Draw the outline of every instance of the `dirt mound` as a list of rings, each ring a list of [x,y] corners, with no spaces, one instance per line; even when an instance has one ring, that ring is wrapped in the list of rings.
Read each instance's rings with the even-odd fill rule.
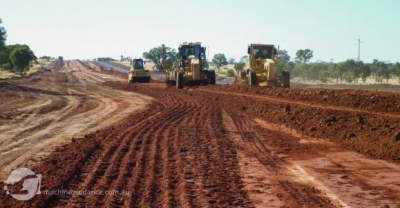
[[[314,89],[299,89],[277,88],[269,88],[257,86],[233,85],[216,85],[214,86],[207,86],[207,89],[220,90],[231,92],[248,93],[261,95],[294,101],[298,101],[315,104],[331,106],[340,106],[377,112],[400,113],[400,94],[398,93],[373,91],[359,90],[350,90]]]
[[[396,113],[400,113],[400,94],[396,93],[384,92],[380,92],[357,90],[339,90],[317,89],[309,90],[297,89],[281,92],[282,97],[291,99],[292,100],[299,100],[329,105],[343,106],[348,107],[361,109],[370,111],[385,112]],[[272,89],[270,93],[275,93]]]
[[[394,93],[346,90],[296,89],[268,88],[243,86],[209,86],[198,88],[206,94],[215,90],[222,92],[219,99],[222,105],[234,105],[234,108],[254,117],[255,118],[261,118],[271,123],[280,124],[296,130],[301,133],[312,137],[328,139],[347,148],[351,149],[375,158],[399,162],[400,142],[395,138],[400,128],[400,95]],[[231,97],[233,96],[237,99],[231,104],[231,98],[221,99],[221,97]]]

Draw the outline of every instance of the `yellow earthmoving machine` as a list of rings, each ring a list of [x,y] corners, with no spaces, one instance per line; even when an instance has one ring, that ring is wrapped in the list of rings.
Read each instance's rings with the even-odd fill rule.
[[[144,83],[149,83],[151,79],[150,71],[145,69],[144,67],[144,63],[143,59],[139,58],[136,58],[132,60],[131,64],[131,68],[129,73],[128,82],[129,83],[139,82]]]
[[[248,54],[249,58],[243,70],[237,71],[237,75],[236,80],[243,83],[247,83],[249,85],[269,86],[280,87],[290,87],[290,77],[289,72],[283,70],[281,75],[276,75],[276,67],[278,63],[277,50],[274,45],[262,44],[250,44],[248,47]]]
[[[216,82],[216,75],[214,70],[209,70],[207,61],[205,56],[206,51],[205,47],[202,47],[200,42],[183,42],[178,49],[179,58],[177,63],[173,67],[169,67],[167,64],[163,63],[163,70],[166,75],[166,81],[167,85],[176,85],[176,88],[182,89],[184,85],[191,86],[199,85],[204,84],[209,84],[214,85]]]

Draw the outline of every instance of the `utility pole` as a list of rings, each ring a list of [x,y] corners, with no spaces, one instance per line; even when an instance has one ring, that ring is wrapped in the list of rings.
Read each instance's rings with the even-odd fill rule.
[[[355,44],[358,44],[358,56],[357,61],[361,61],[360,56],[360,47],[361,43],[364,43],[362,42],[361,41],[359,37],[358,38],[357,40],[356,38],[357,43]]]

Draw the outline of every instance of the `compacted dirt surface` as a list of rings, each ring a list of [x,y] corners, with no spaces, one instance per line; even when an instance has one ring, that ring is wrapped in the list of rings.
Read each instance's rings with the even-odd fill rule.
[[[36,128],[31,127],[27,134],[21,128],[28,124],[11,125],[22,121],[9,110],[2,110],[2,152],[1,162],[7,165],[12,164],[3,158],[13,150],[8,144],[22,139],[15,148],[26,148],[23,152],[31,152],[31,145],[47,141],[59,144],[50,152],[31,163],[22,162],[10,167],[14,168],[24,165],[42,176],[41,193],[26,201],[18,201],[5,193],[0,194],[1,205],[7,207],[163,207],[400,207],[400,94],[381,92],[316,89],[282,89],[229,85],[190,87],[179,90],[157,81],[147,84],[127,84],[123,73],[91,71],[83,62],[74,61],[63,67],[69,69],[75,67],[78,72],[71,73],[61,70],[45,76],[72,76],[67,80],[76,80],[77,85],[86,85],[86,90],[66,91],[85,97],[102,96],[102,99],[90,99],[96,104],[88,104],[87,110],[65,110],[74,96],[58,95],[47,99],[40,97],[41,103],[27,104],[16,109],[31,107],[24,115],[29,119],[39,119],[41,111],[45,111],[44,119],[49,119],[51,124]],[[8,81],[2,83],[2,90],[14,96],[26,92],[21,89],[12,92],[15,86],[22,87],[26,84],[12,84]],[[40,110],[49,102],[61,102],[64,97],[66,105],[57,105],[60,111],[53,116],[48,113],[56,110]],[[49,126],[63,118],[62,124],[81,114],[85,114],[54,133]],[[87,124],[88,116],[99,116],[103,110],[109,113],[100,119],[104,124]],[[17,105],[31,100],[22,96],[9,98],[1,96]],[[35,134],[46,135],[31,142],[30,137]],[[50,85],[47,80],[38,80],[35,84]],[[106,111],[102,106],[115,106],[112,111]],[[109,81],[100,86],[104,75]],[[48,134],[40,133],[41,129],[47,129]],[[143,109],[141,104],[151,102]],[[140,110],[132,113],[133,106]],[[90,127],[97,130],[88,133]],[[108,116],[117,116],[119,120]],[[114,124],[106,120],[115,120]]]

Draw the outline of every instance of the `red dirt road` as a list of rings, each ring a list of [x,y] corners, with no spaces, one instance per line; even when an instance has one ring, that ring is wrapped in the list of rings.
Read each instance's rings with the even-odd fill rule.
[[[89,206],[126,207],[380,207],[386,205],[393,207],[400,206],[400,166],[396,164],[400,158],[400,127],[399,94],[351,91],[250,88],[246,86],[208,86],[179,90],[168,88],[162,83],[139,84],[127,85],[125,81],[105,82],[105,89],[113,88],[141,94],[155,98],[145,111],[132,114],[117,124],[84,136],[58,148],[43,160],[29,167],[35,172],[42,174],[42,193],[26,202],[20,202],[3,193],[0,197],[3,206],[40,207],[58,206],[63,207]]]

